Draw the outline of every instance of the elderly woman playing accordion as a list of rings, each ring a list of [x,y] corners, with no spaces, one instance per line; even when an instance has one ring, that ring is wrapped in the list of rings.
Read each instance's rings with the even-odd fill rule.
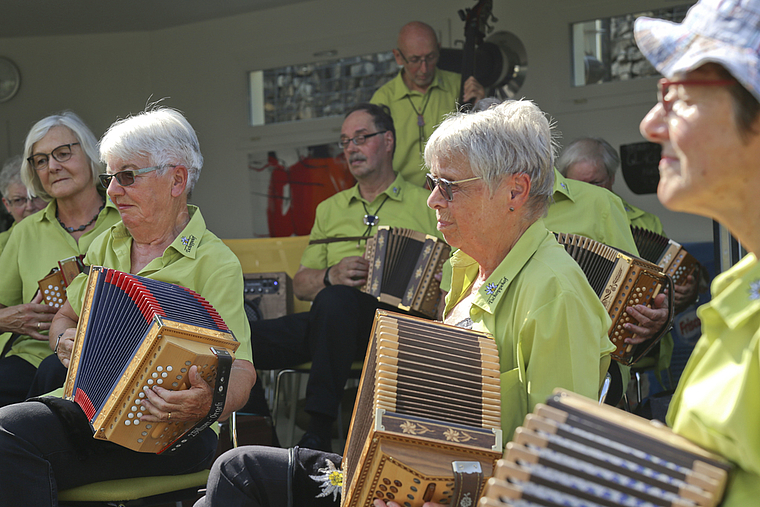
[[[690,9],[682,24],[640,17],[634,26],[638,47],[665,77],[658,82],[659,100],[640,124],[644,137],[663,146],[657,195],[661,202],[672,210],[702,215],[723,223],[750,253],[737,264],[712,282],[712,301],[698,309],[703,330],[676,389],[666,419],[676,432],[732,461],[735,465],[722,505],[726,507],[756,505],[760,496],[760,266],[756,258],[760,249],[760,208],[758,197],[760,182],[760,11],[759,0],[703,0]]]
[[[228,392],[222,418],[243,405],[255,380],[255,371],[251,361],[249,330],[243,306],[243,280],[241,267],[233,253],[207,229],[200,211],[186,202],[199,176],[203,160],[194,130],[179,112],[165,108],[158,108],[115,123],[103,137],[100,149],[108,171],[99,177],[123,219],[92,243],[84,264],[103,266],[186,287],[200,294],[215,308],[241,343],[232,366]],[[135,452],[113,443],[93,439],[87,418],[76,403],[53,396],[49,396],[0,408],[0,490],[15,492],[5,498],[6,505],[57,505],[57,491],[92,482],[121,478],[188,473],[208,468],[215,454],[217,438],[212,428],[207,429],[176,452],[161,454]],[[154,385],[143,400],[141,421],[197,421],[208,413],[212,404],[212,388],[202,379],[195,365],[189,371],[190,388],[174,392]],[[56,354],[66,367],[69,363],[76,327],[82,307],[86,278],[81,274],[70,286],[68,302],[55,317],[50,331],[57,341]]]
[[[596,399],[614,347],[606,335],[611,321],[580,268],[542,223],[553,188],[553,147],[549,122],[537,106],[527,101],[509,101],[483,112],[454,114],[438,127],[426,145],[425,158],[431,172],[427,177],[432,190],[427,204],[436,211],[438,228],[452,247],[461,249],[453,259],[452,291],[448,294],[444,322],[492,333],[500,354],[502,425],[505,442],[536,403],[545,399],[555,387],[562,387]],[[338,468],[341,456],[303,449],[288,450],[256,448],[239,448],[221,456],[212,469],[207,496],[196,504],[241,506],[338,505],[337,495],[330,495],[330,481],[321,480],[324,471]]]

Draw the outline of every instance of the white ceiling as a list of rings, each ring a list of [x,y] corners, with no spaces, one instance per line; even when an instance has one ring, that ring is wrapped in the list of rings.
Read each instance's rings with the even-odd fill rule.
[[[308,0],[0,0],[0,37],[48,36],[156,30],[196,22],[237,15],[284,5],[303,2]]]

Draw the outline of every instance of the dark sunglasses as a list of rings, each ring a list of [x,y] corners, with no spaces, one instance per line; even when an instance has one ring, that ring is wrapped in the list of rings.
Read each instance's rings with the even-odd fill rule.
[[[98,175],[99,181],[104,188],[108,189],[113,178],[116,178],[118,184],[124,187],[134,184],[136,176],[157,170],[165,167],[160,165],[136,170],[126,170],[118,172],[114,174],[109,174],[107,173]]]

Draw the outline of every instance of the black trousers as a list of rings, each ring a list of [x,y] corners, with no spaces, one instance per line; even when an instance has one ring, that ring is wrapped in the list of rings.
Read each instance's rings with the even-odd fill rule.
[[[234,449],[225,453],[214,462],[208,482],[206,496],[198,501],[194,507],[318,507],[339,506],[341,497],[331,489],[330,474],[331,470],[340,470],[341,455],[297,447],[289,449],[253,446],[247,446]]]
[[[67,423],[49,405],[33,400],[0,408],[0,504],[5,507],[56,506],[58,491],[89,483],[113,479],[191,473],[207,468],[215,456],[217,440],[214,430],[208,429],[174,453],[155,454],[136,452],[112,443],[93,439],[81,439],[82,435],[92,433],[85,414],[72,402],[59,400],[66,409]]]
[[[32,364],[18,356],[7,356],[0,359],[0,407],[24,401],[31,385],[37,369]]]
[[[60,361],[56,354],[52,354],[41,362],[34,376],[28,391],[27,398],[30,398],[45,395],[63,386],[65,382],[68,370]]]
[[[388,305],[378,302],[376,298],[351,287],[338,285],[325,288],[319,292],[312,305],[310,311],[274,319],[250,322],[254,364],[261,369],[278,369],[296,366],[311,361],[312,365],[306,391],[306,412],[320,414],[336,418],[346,381],[349,377],[353,360],[364,360],[376,309],[398,310]],[[262,413],[265,408],[248,407],[256,413]]]

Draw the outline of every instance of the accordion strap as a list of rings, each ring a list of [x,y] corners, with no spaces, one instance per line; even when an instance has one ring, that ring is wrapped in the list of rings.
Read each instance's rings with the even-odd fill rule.
[[[181,438],[174,443],[168,450],[170,452],[176,451],[185,443],[198,435],[204,430],[213,424],[223,412],[233,359],[229,351],[225,349],[217,347],[211,347],[211,351],[216,355],[218,359],[216,379],[211,407],[207,415],[194,426]]]
[[[353,241],[365,240],[374,237],[372,236],[357,236],[353,237],[333,237],[314,240],[310,240],[308,244],[311,245],[332,243],[336,242]]]
[[[483,475],[480,462],[476,461],[453,461],[452,466],[455,482],[454,488],[450,505],[453,507],[468,507],[475,504],[480,497],[481,489],[483,482]]]

